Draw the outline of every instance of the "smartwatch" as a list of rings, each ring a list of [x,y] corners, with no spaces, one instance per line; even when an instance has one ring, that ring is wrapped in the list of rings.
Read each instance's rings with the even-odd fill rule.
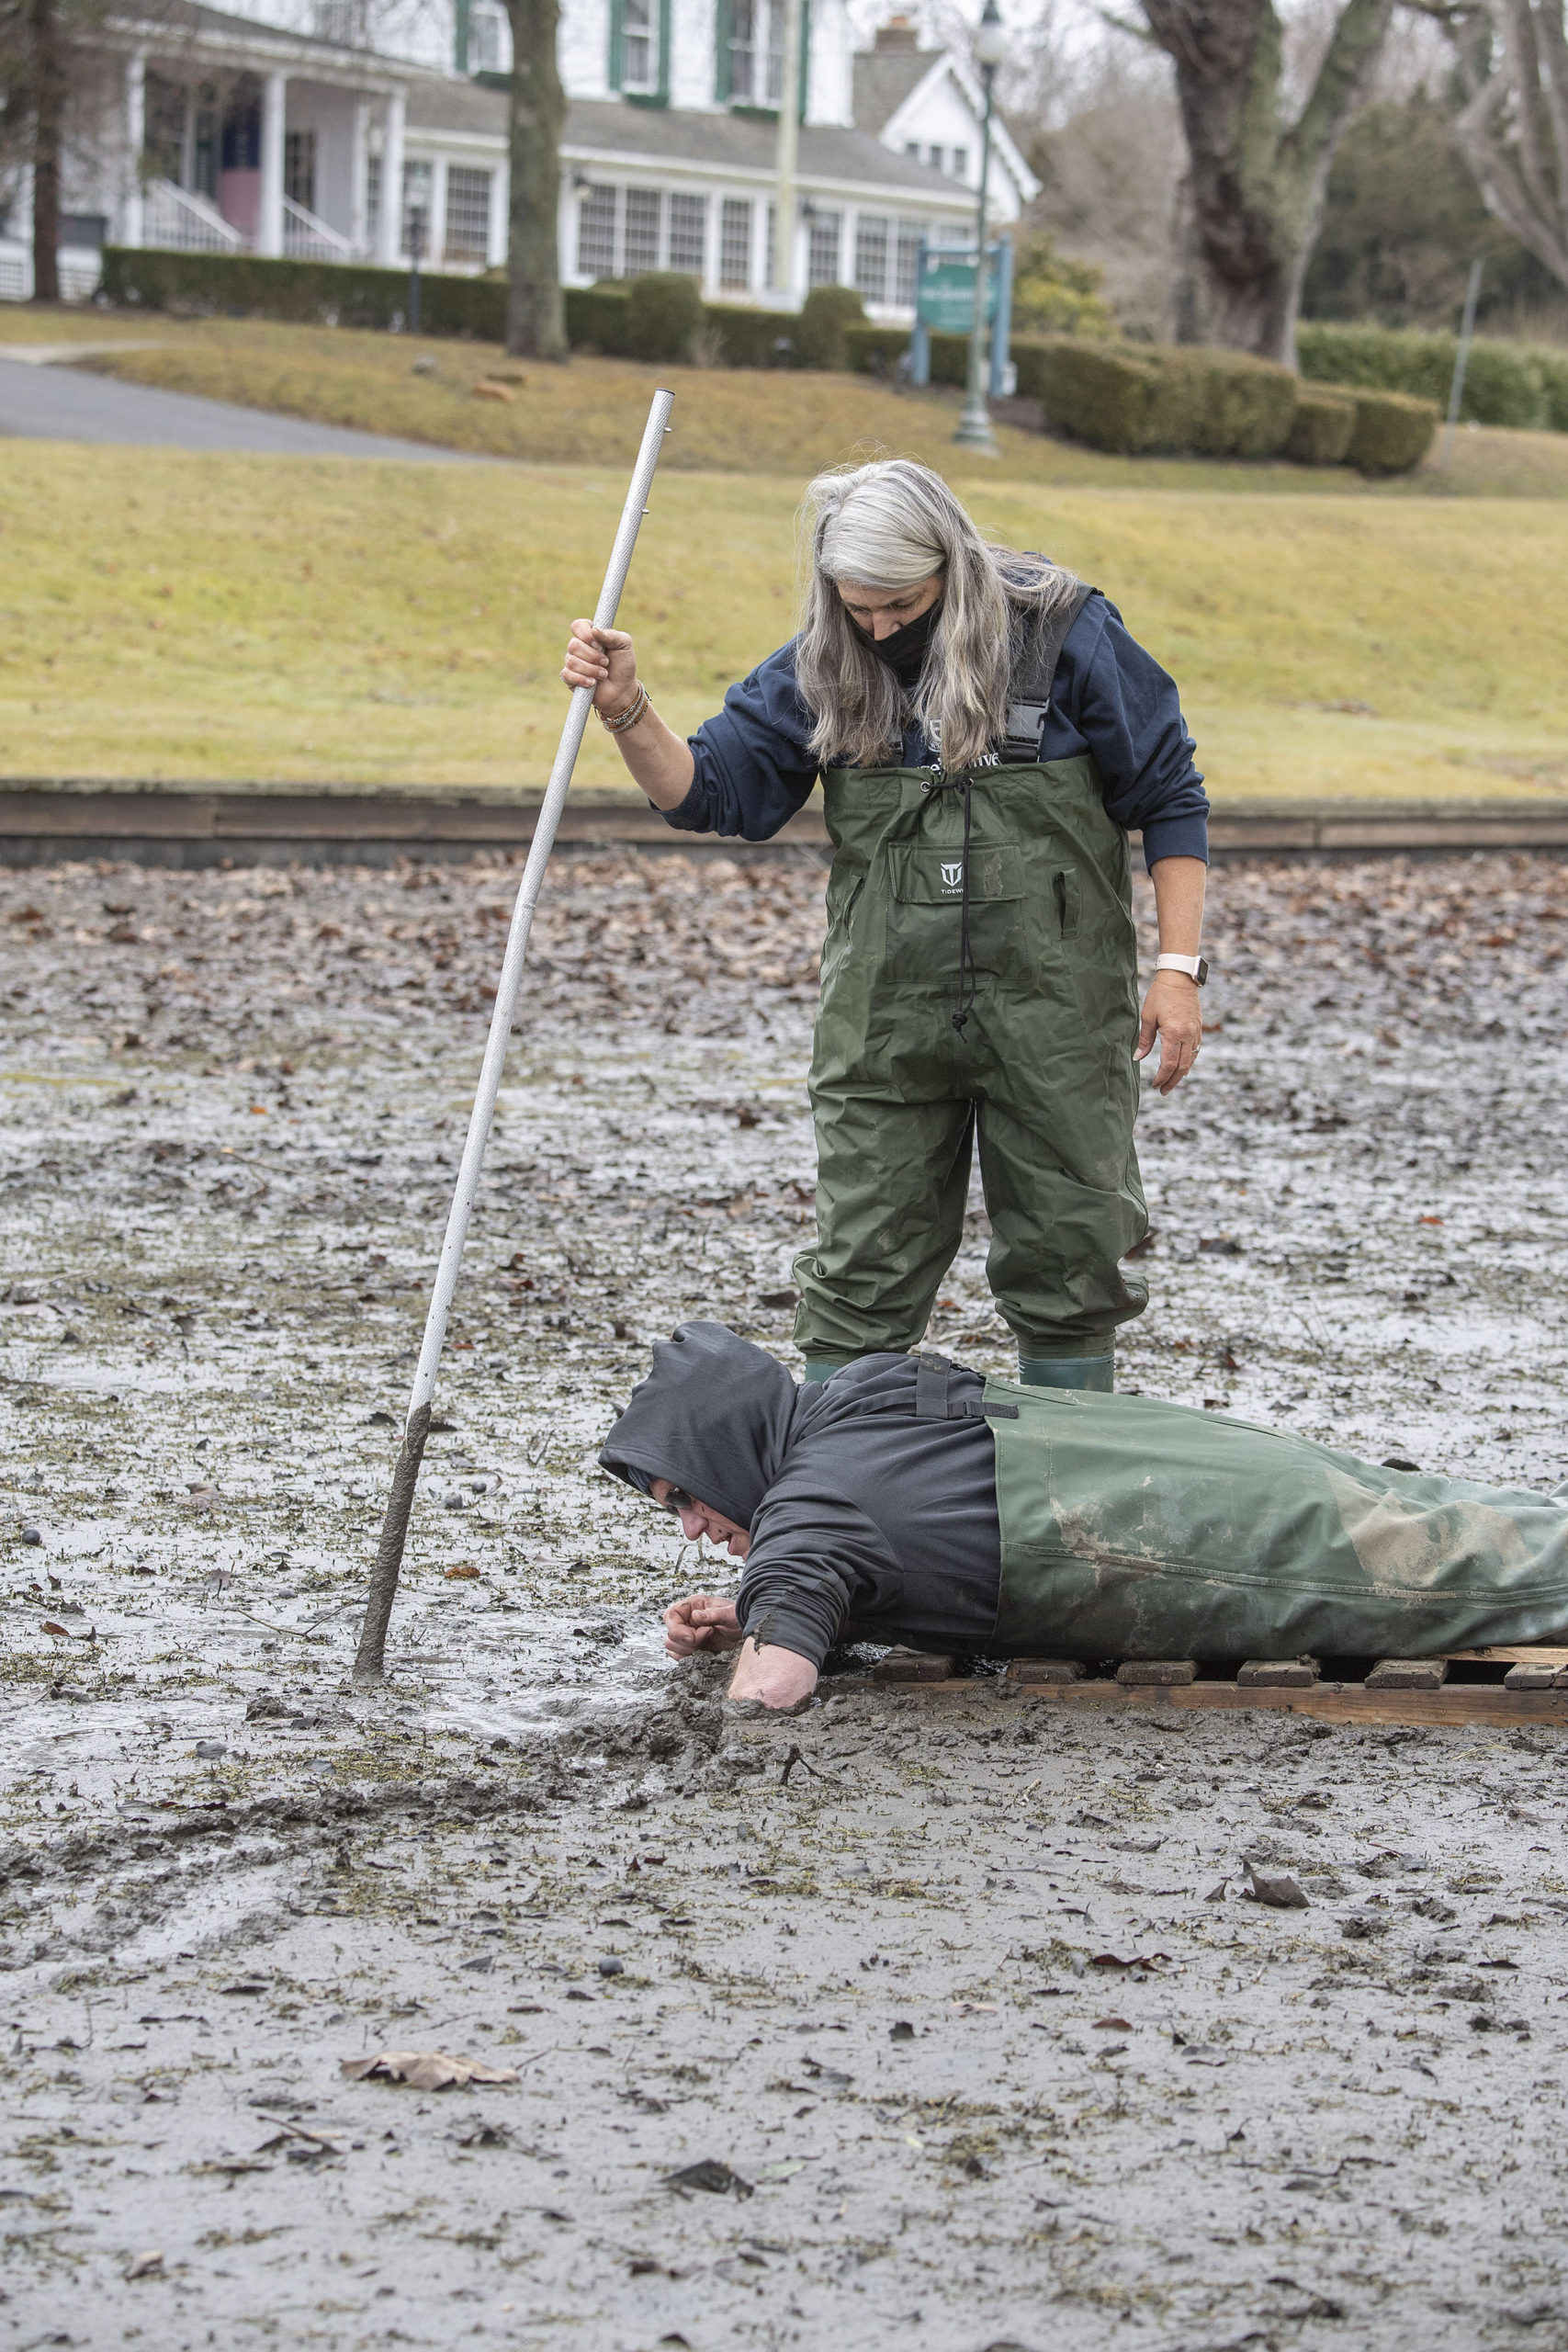
[[[1156,958],[1156,970],[1178,970],[1188,976],[1201,988],[1205,985],[1209,972],[1208,961],[1201,956],[1187,956],[1170,954],[1159,954]]]

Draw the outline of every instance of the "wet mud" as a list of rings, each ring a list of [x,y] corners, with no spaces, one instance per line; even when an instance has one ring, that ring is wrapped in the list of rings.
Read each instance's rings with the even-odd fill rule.
[[[6,2034],[0,2343],[358,2345],[1016,2346],[1568,2344],[1562,2229],[1565,1746],[1550,1733],[1338,1729],[1284,1716],[1075,1718],[1049,1697],[876,1691],[831,1676],[809,1713],[780,1724],[727,1709],[712,1668],[665,1666],[657,1612],[679,1590],[729,1579],[595,1471],[593,1450],[657,1334],[695,1311],[788,1350],[790,1261],[809,1238],[812,1149],[804,1091],[823,877],[815,865],[580,858],[553,876],[454,1324],[381,1693],[355,1693],[346,1677],[516,869],[179,875],[74,865],[6,878],[0,1391],[7,1430],[0,1502],[0,1946]],[[1563,1477],[1563,867],[1489,858],[1217,872],[1205,1051],[1191,1086],[1143,1113],[1151,1309],[1125,1336],[1122,1384],[1433,1466],[1544,1487]],[[1005,1369],[978,1198],[931,1337],[985,1368]],[[381,2050],[466,2054],[518,2079],[429,2092],[340,2070]],[[1302,1887],[1303,1909],[1248,1901],[1245,1861]]]

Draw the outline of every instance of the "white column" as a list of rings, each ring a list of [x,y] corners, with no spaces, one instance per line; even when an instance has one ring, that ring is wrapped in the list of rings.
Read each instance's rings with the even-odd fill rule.
[[[509,249],[508,178],[505,164],[502,164],[491,171],[490,211],[487,251],[487,267],[498,267],[506,262]],[[558,218],[569,213],[569,175],[563,175],[562,198],[558,203]]]
[[[376,257],[379,266],[395,267],[400,256],[402,243],[402,190],[405,153],[406,98],[400,88],[388,95],[383,127],[381,163],[381,195]]]
[[[284,252],[284,153],[287,77],[280,73],[265,75],[263,85],[260,154],[260,182],[254,250],[263,257],[281,257]]]
[[[370,115],[371,110],[369,98],[361,97],[355,100],[352,113],[349,222],[349,234],[357,254],[363,255],[367,244],[367,187]]]
[[[845,206],[841,210],[839,257],[839,283],[852,286],[854,279],[855,242],[858,225],[858,209]]]
[[[119,240],[128,248],[140,248],[143,243],[145,211],[141,174],[145,141],[145,56],[138,51],[126,61],[124,90],[126,161],[119,225]]]

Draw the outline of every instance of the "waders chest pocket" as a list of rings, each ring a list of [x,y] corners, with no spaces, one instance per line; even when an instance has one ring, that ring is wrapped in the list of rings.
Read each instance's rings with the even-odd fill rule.
[[[897,844],[890,852],[892,903],[888,909],[886,969],[890,977],[931,988],[957,988],[964,884],[962,845]],[[1027,982],[1031,970],[1025,904],[1026,883],[1023,855],[1019,843],[974,843],[969,857],[969,933],[976,972],[1015,982]]]

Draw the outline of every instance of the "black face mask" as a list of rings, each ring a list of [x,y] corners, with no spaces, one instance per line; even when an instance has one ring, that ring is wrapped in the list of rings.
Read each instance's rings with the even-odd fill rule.
[[[940,597],[930,608],[880,640],[852,618],[852,626],[858,639],[890,669],[902,686],[913,686],[919,679],[942,607]]]

